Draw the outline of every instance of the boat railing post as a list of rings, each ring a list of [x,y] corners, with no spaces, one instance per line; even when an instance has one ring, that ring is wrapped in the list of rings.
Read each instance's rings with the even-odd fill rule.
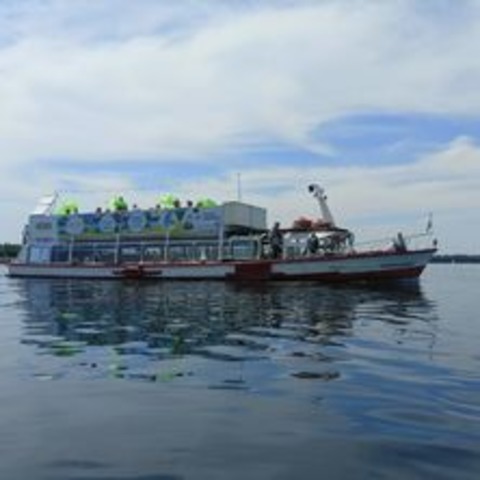
[[[119,262],[119,258],[120,242],[120,233],[117,233],[116,236],[115,240],[114,257],[114,263],[116,266]]]
[[[168,253],[169,249],[170,239],[170,231],[168,228],[165,240],[164,249],[164,261],[167,262],[169,257]]]
[[[218,260],[222,262],[224,255],[223,256],[224,238],[224,229],[223,214],[222,212],[222,217],[219,223],[219,228],[218,237],[219,235],[218,242]]]
[[[72,235],[71,234],[70,238],[68,256],[68,263],[71,264],[73,263],[73,256],[74,240],[74,236]]]

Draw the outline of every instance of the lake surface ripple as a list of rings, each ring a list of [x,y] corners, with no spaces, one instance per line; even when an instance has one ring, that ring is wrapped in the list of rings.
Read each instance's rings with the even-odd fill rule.
[[[22,280],[0,276],[1,331],[0,336],[0,479],[123,479],[127,480],[352,478],[357,479],[476,479],[480,468],[480,366],[478,302],[479,266],[430,265],[419,284],[390,287],[327,286],[316,283],[231,284],[219,282],[173,282]]]

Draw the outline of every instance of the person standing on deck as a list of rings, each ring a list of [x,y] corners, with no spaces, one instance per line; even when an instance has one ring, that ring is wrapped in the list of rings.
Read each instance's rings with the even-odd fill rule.
[[[276,259],[281,257],[283,249],[283,238],[282,234],[280,230],[280,223],[276,221],[269,234],[269,241],[271,250],[272,258]]]
[[[309,255],[313,255],[317,254],[320,245],[319,244],[319,240],[315,233],[316,232],[311,232],[307,240],[306,247],[306,254]]]

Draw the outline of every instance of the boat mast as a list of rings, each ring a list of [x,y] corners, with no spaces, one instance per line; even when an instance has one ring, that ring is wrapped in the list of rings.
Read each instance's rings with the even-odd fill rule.
[[[240,202],[242,201],[242,196],[241,179],[241,173],[239,172],[237,172],[237,201]]]
[[[309,192],[313,194],[313,196],[317,199],[320,209],[323,221],[330,223],[332,227],[336,226],[333,216],[328,206],[327,201],[327,197],[324,190],[320,185],[316,184],[310,184],[308,187]]]

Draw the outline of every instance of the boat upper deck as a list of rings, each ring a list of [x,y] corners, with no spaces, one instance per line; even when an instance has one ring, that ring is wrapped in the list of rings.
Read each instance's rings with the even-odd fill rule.
[[[135,209],[123,211],[100,211],[85,213],[61,214],[43,214],[35,213],[30,216],[26,232],[29,245],[60,244],[73,239],[77,242],[82,241],[111,241],[120,236],[124,239],[135,241],[166,238],[216,238],[223,233],[244,233],[264,231],[267,227],[266,209],[239,202],[227,202],[221,205],[205,208],[198,207]]]

